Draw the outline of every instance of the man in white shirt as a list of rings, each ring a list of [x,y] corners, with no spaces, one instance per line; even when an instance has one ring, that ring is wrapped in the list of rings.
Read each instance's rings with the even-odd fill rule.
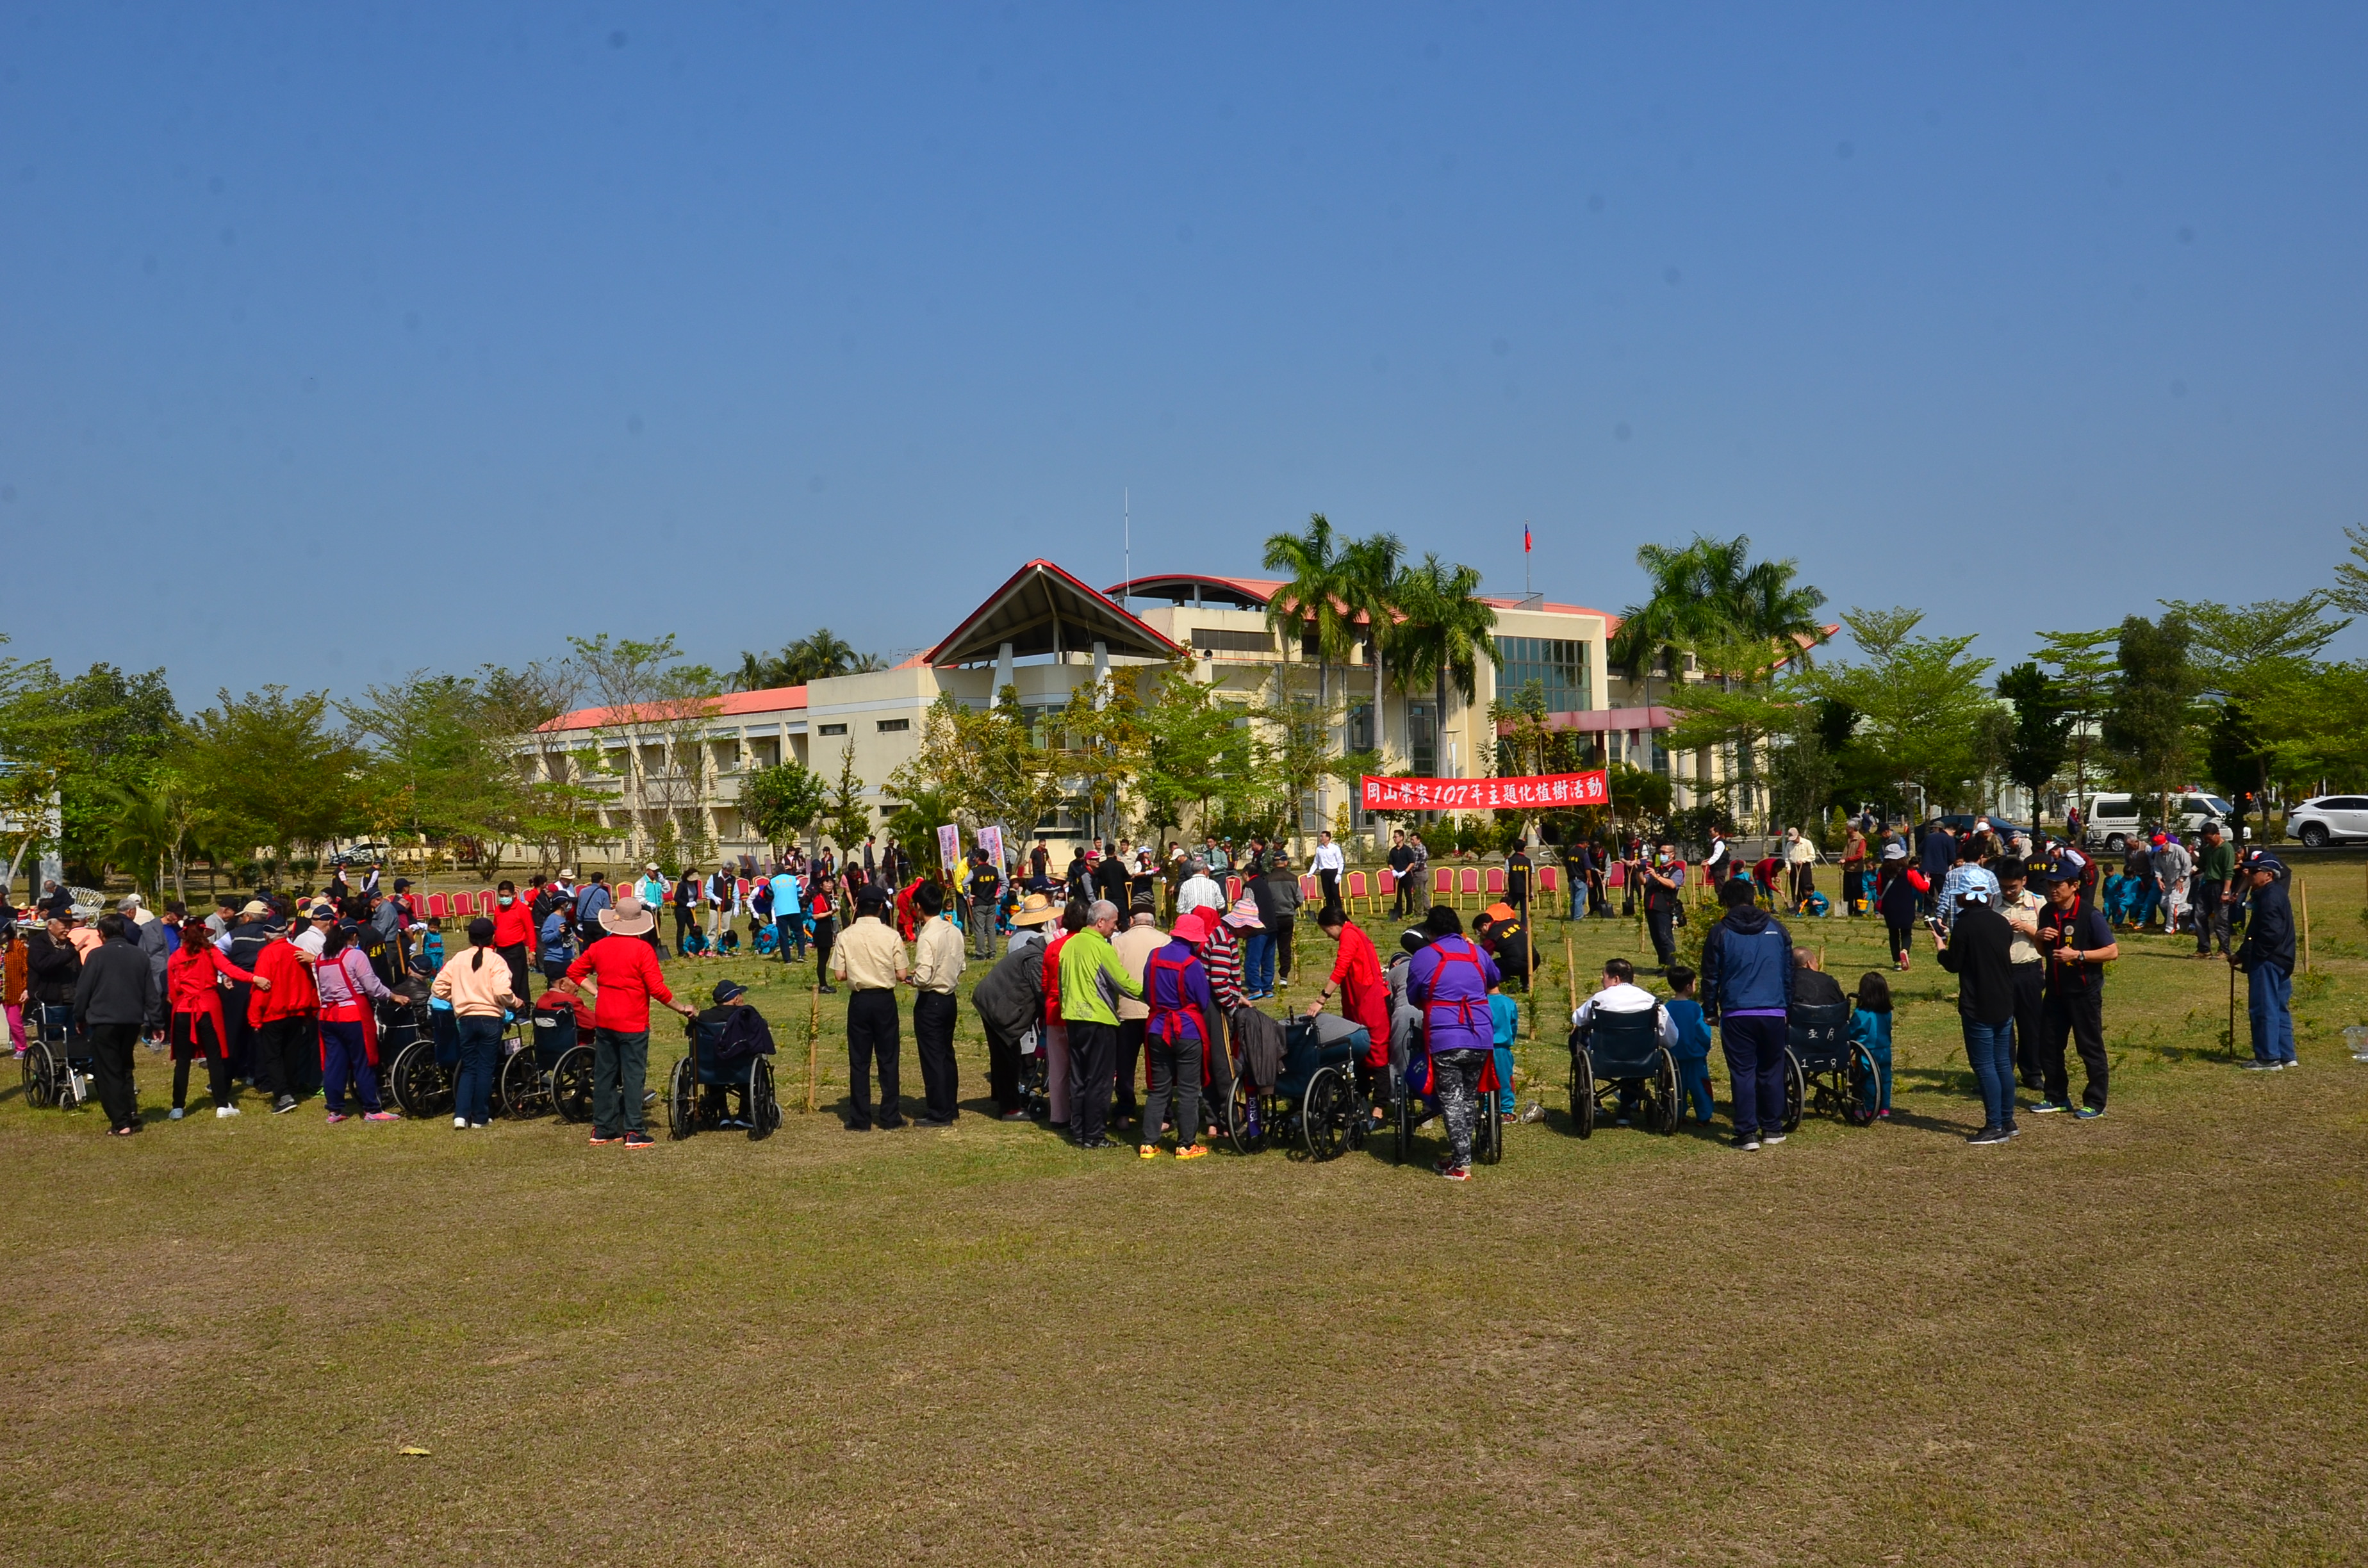
[[[319,903],[311,907],[307,926],[290,937],[292,943],[308,954],[313,960],[318,960],[324,951],[326,935],[336,923],[336,911],[328,903]]]
[[[1177,899],[1178,917],[1197,908],[1211,907],[1224,914],[1228,903],[1222,888],[1211,876],[1207,861],[1197,855],[1187,861],[1187,877],[1178,888]]]
[[[1318,877],[1322,891],[1322,906],[1336,907],[1340,904],[1340,879],[1345,868],[1345,856],[1328,831],[1319,831],[1317,846],[1311,858],[1311,866]]]
[[[1614,958],[1606,962],[1602,971],[1603,987],[1577,1006],[1572,1017],[1573,1026],[1583,1032],[1590,1028],[1598,1014],[1630,1015],[1650,1012],[1656,1015],[1656,1031],[1662,1048],[1674,1051],[1679,1041],[1677,1028],[1657,998],[1634,983],[1634,967],[1627,959]],[[1635,1102],[1641,1097],[1643,1080],[1624,1079],[1621,1081],[1617,1124],[1628,1126]]]

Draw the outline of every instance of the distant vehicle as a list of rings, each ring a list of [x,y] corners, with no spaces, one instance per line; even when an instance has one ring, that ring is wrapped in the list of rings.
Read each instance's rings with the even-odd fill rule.
[[[2291,807],[2287,814],[2286,833],[2314,850],[2345,839],[2368,839],[2368,795],[2332,795],[2315,798]]]
[[[383,862],[389,854],[389,846],[381,843],[368,842],[348,846],[335,853],[331,858],[331,864],[338,866],[380,864]]]
[[[2120,853],[2147,828],[2156,800],[2130,793],[2092,796],[2084,818],[2084,838],[2090,846],[2101,846],[2108,853]],[[2172,822],[2180,833],[2200,832],[2208,824],[2227,823],[2234,815],[2234,807],[2220,797],[2191,790],[2172,797]]]

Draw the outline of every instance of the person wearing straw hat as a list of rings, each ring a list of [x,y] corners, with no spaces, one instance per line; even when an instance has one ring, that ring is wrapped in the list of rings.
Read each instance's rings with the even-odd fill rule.
[[[1005,954],[973,991],[972,1003],[979,1016],[989,1051],[988,1089],[999,1117],[1008,1122],[1026,1119],[1025,1101],[1020,1090],[1021,1040],[1033,1029],[1040,1028],[1043,1001],[1044,927],[1060,917],[1060,907],[1044,893],[1030,893],[1011,917],[1016,929]]]
[[[688,1019],[696,1016],[694,1009],[677,1001],[666,983],[651,937],[656,921],[636,893],[628,891],[598,916],[604,935],[586,947],[570,966],[559,988],[580,997],[580,983],[588,977],[595,983],[594,1078],[594,1127],[588,1142],[593,1146],[618,1144],[638,1151],[653,1145],[643,1127],[650,1002],[654,998]]]

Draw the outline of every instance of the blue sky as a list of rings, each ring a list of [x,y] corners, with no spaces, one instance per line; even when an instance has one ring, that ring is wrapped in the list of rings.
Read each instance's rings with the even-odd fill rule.
[[[1319,508],[1349,531],[1387,528],[1520,591],[1523,520],[1535,529],[1538,588],[1611,609],[1637,595],[1636,543],[1741,530],[1844,605],[1912,603],[2003,662],[2044,627],[2107,624],[2163,597],[2259,598],[2317,583],[2362,514],[2368,13],[2356,6],[1312,6],[1130,8],[1010,5],[928,6],[11,6],[0,13],[0,578],[14,654],[169,665],[184,703],[270,681],[348,691],[401,670],[550,655],[569,632],[677,633],[719,665],[823,624],[882,653],[928,645],[1025,558],[1046,554],[1099,584],[1119,577],[1121,493],[1132,493],[1135,568],[1256,572],[1261,539]]]

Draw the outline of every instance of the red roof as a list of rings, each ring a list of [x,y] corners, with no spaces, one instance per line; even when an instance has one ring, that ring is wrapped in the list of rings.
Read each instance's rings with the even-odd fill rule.
[[[803,711],[806,706],[806,687],[801,686],[750,691],[727,693],[712,700],[712,713],[718,718],[742,714],[796,710]],[[618,722],[619,710],[604,707],[580,710],[562,714],[540,727],[546,732],[600,728]]]
[[[1026,562],[921,659],[930,665],[957,663],[980,654],[985,642],[996,639],[1027,641],[1024,634],[1050,619],[1055,634],[1063,624],[1082,627],[1089,637],[1116,644],[1131,638],[1133,646],[1113,646],[1111,651],[1167,659],[1183,651],[1180,646],[1053,562],[1040,559]],[[1021,589],[1049,581],[1069,595],[1075,617],[1061,617],[1057,602],[1048,603],[1049,617],[1038,617],[1032,605],[1018,599]],[[1024,653],[1037,651],[1031,644],[1015,650]],[[1045,592],[1056,602],[1059,597],[1048,585]],[[1075,633],[1064,647],[1076,647]]]

